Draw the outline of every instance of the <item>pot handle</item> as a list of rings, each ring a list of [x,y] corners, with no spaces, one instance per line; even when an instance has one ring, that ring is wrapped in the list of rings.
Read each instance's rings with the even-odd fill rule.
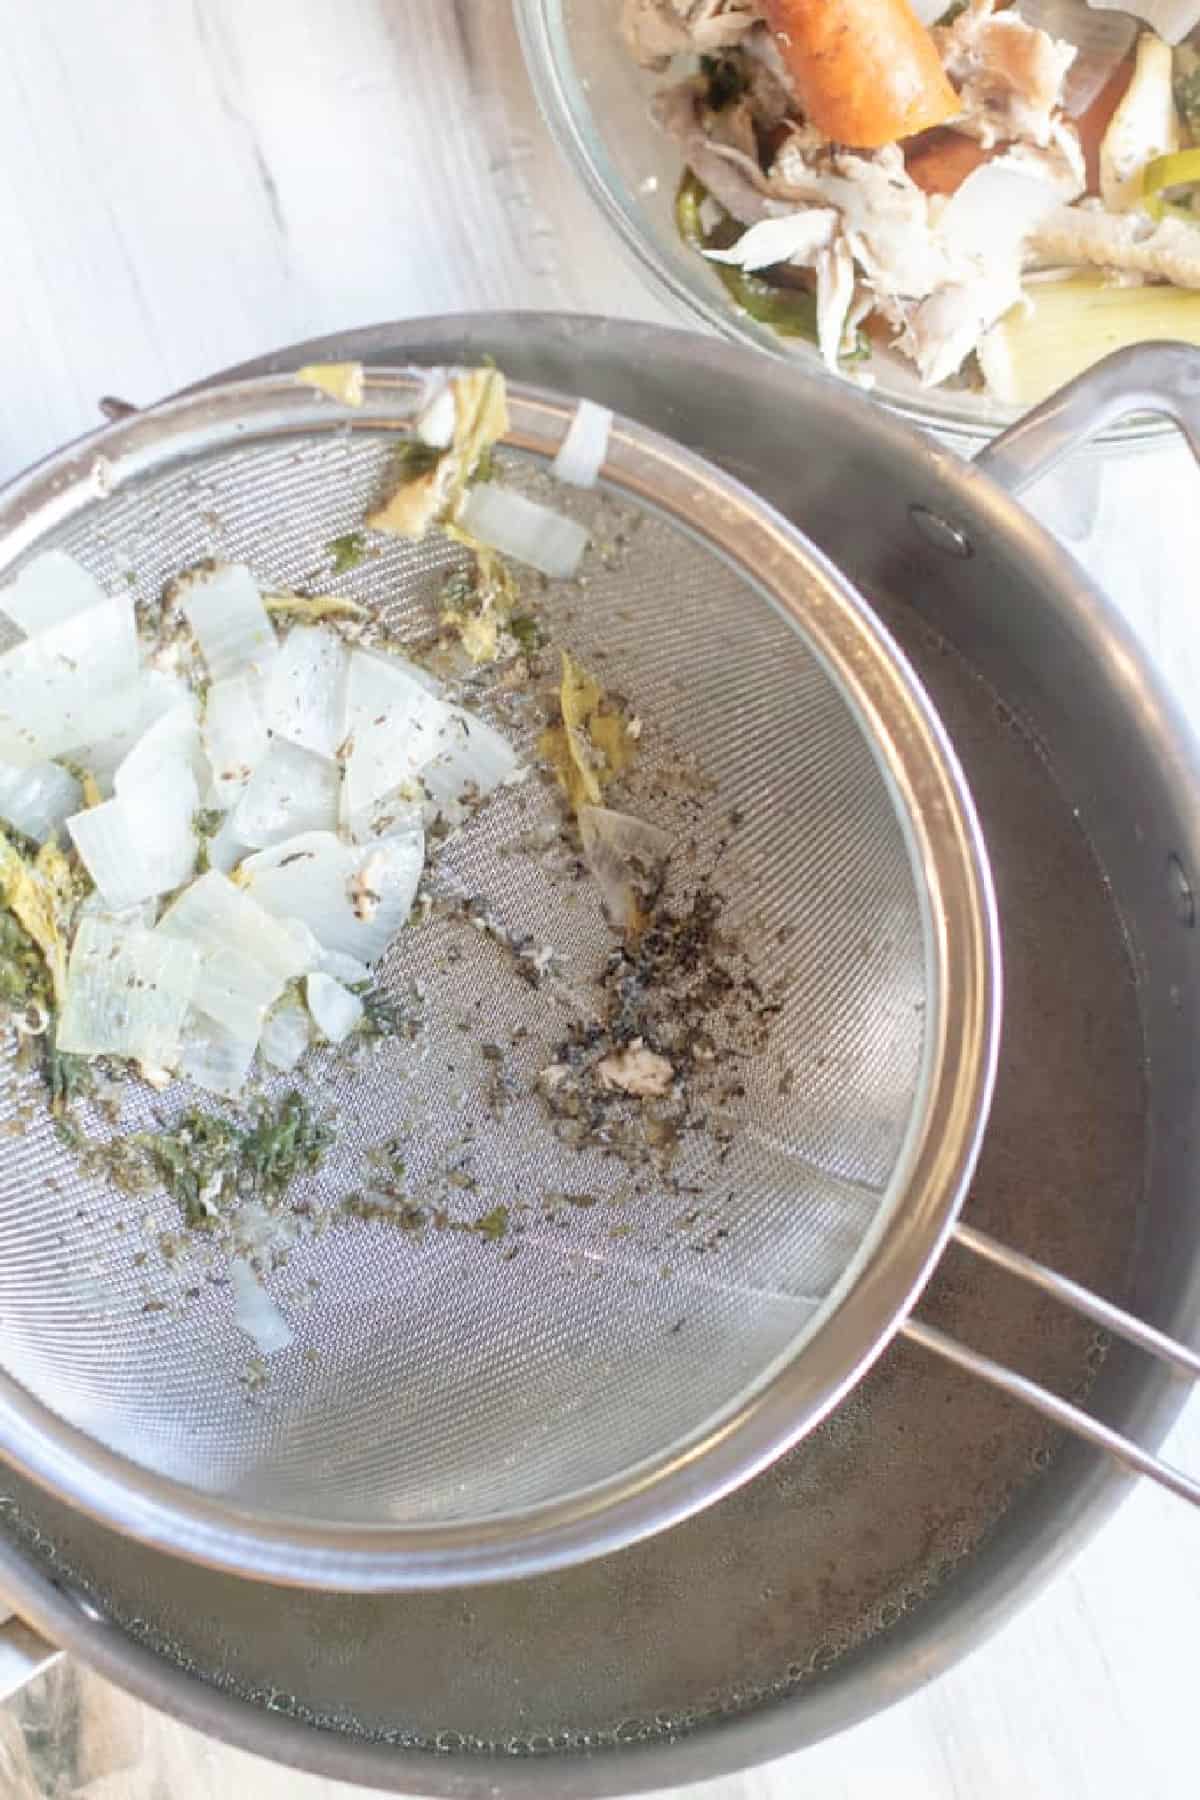
[[[935,1327],[910,1316],[900,1328],[903,1335],[1027,1405],[1058,1425],[1101,1449],[1135,1473],[1144,1475],[1200,1508],[1200,1481],[1157,1457],[1069,1401],[990,1358],[967,1347]],[[959,1223],[954,1229],[954,1240],[968,1251],[1041,1289],[1083,1316],[1165,1362],[1177,1375],[1200,1382],[1200,1354],[1067,1278],[972,1227]]]
[[[62,1650],[45,1639],[17,1615],[0,1613],[0,1702],[6,1701],[47,1670],[64,1655]]]
[[[1056,467],[1063,458],[1099,432],[1134,413],[1152,413],[1170,418],[1185,436],[1195,456],[1200,460],[1200,350],[1180,342],[1150,342],[1117,351],[1106,357],[1036,407],[977,454],[973,463],[1013,494],[1019,493]]]

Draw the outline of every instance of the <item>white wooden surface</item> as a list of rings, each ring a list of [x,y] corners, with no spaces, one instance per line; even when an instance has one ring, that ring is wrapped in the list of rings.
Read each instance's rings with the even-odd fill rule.
[[[94,423],[100,393],[147,401],[218,368],[298,337],[388,318],[481,306],[546,305],[664,316],[620,258],[550,149],[526,90],[505,0],[41,0],[0,0],[0,479]],[[1194,1672],[1200,1604],[1200,1518],[1145,1486],[1070,1570],[993,1643],[919,1696],[847,1737],[757,1773],[691,1791],[718,1800],[863,1800],[1010,1800],[1181,1800],[1200,1791]],[[75,1671],[0,1716],[0,1796],[87,1795],[90,1800],[332,1800],[332,1785],[268,1768],[189,1733]],[[1033,497],[1113,590],[1193,712],[1200,706],[1200,476],[1178,449],[1100,472],[1084,466]],[[1169,1449],[1200,1468],[1200,1410],[1194,1405]]]

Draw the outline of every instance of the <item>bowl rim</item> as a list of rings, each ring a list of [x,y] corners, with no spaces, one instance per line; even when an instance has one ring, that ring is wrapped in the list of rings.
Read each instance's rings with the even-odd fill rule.
[[[729,343],[763,351],[818,378],[835,381],[811,345],[789,350],[773,331],[721,301],[716,291],[709,292],[685,273],[682,257],[677,264],[660,254],[649,233],[638,226],[634,198],[611,163],[599,131],[586,129],[593,116],[584,84],[575,79],[566,36],[566,16],[572,0],[511,0],[513,15],[534,97],[554,144],[579,179],[632,262],[654,290],[694,324],[702,324]],[[1022,418],[1024,408],[997,406],[997,416],[990,422],[932,397],[927,402],[906,393],[890,393],[881,382],[869,396],[911,425],[949,441],[965,455],[991,441]],[[1142,414],[1123,419],[1091,440],[1094,453],[1125,454],[1156,448],[1171,440],[1173,428],[1168,419]]]

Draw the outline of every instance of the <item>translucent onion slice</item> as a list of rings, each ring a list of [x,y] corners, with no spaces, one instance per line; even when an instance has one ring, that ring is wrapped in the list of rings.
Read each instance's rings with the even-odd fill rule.
[[[144,668],[120,697],[122,712],[119,726],[112,734],[102,738],[90,739],[72,751],[72,757],[94,776],[103,793],[111,794],[115,772],[135,744],[160,717],[186,702],[196,705],[184,677]]]
[[[165,912],[156,930],[163,936],[192,944],[200,959],[201,974],[194,997],[195,1007],[255,1047],[268,1010],[287,985],[312,968],[315,954],[291,926],[279,920],[217,870],[211,870],[190,885]]]
[[[311,1044],[312,1027],[308,1011],[294,996],[287,996],[271,1009],[263,1025],[258,1046],[261,1057],[269,1066],[282,1072],[290,1072],[299,1064]]]
[[[202,736],[211,773],[212,793],[216,804],[224,810],[234,806],[241,796],[255,769],[268,752],[268,732],[262,706],[261,683],[252,671],[240,671],[212,683],[207,693]]]
[[[252,849],[238,837],[231,814],[226,814],[219,828],[205,843],[208,867],[229,875]]]
[[[0,658],[0,756],[18,767],[52,759],[120,729],[128,721],[127,692],[138,674],[138,650],[132,601],[127,596],[100,602],[25,640]]]
[[[349,651],[341,637],[326,626],[295,626],[284,639],[270,672],[265,691],[266,726],[278,737],[324,758],[333,759],[343,736],[344,692]]]
[[[256,1038],[240,1036],[202,1011],[190,1010],[184,1022],[183,1041],[177,1064],[180,1073],[204,1090],[229,1099],[239,1099],[245,1090],[256,1051]]]
[[[230,1260],[229,1270],[234,1299],[234,1320],[239,1329],[252,1339],[260,1355],[267,1356],[286,1348],[293,1342],[293,1334],[282,1311],[268,1294],[251,1267],[244,1259],[236,1257]]]
[[[106,597],[99,585],[74,558],[60,551],[50,550],[37,555],[22,569],[14,581],[0,590],[0,610],[27,636],[62,623],[71,617],[103,602]]]
[[[307,831],[333,830],[337,827],[341,779],[337,763],[289,743],[275,740],[251,777],[232,815],[232,826],[240,840],[260,849]]]
[[[181,587],[180,603],[200,647],[211,678],[216,681],[239,671],[245,664],[264,671],[276,656],[279,645],[259,588],[249,568],[239,564],[228,564],[189,575]]]
[[[322,950],[317,967],[320,971],[332,976],[345,985],[354,986],[365,983],[370,979],[370,971],[366,964],[354,957],[335,951]]]
[[[174,772],[191,772],[199,792],[209,781],[208,763],[204,754],[194,698],[189,694],[187,698],[157,718],[131,747],[113,773],[113,787],[116,795],[132,794]]]
[[[673,841],[664,831],[633,816],[598,806],[584,805],[578,809],[578,823],[585,860],[597,882],[607,916],[617,931],[629,931],[644,922],[645,908],[660,886]]]
[[[379,828],[381,808],[398,823],[421,798],[413,779],[442,749],[442,736],[450,717],[449,709],[397,659],[373,656],[352,652],[347,670],[343,732],[345,762],[340,819],[352,836],[366,838]]]
[[[426,817],[429,822],[440,816],[449,824],[457,824],[479,803],[499,787],[514,780],[522,772],[519,759],[503,735],[485,721],[456,706],[447,707],[448,719],[439,737],[440,748],[436,757],[421,770],[419,779],[426,798]]]
[[[579,402],[567,433],[552,465],[553,475],[561,482],[587,489],[594,488],[606,458],[614,416],[610,409],[585,399]]]
[[[71,951],[63,1007],[58,1021],[57,1044],[62,1051],[89,1056],[109,1054],[132,1058],[160,1067],[171,1066],[179,1056],[184,1023],[199,974],[199,956],[190,944],[173,941],[153,932],[91,915],[81,920]]]
[[[119,911],[182,886],[194,872],[198,843],[193,826],[200,796],[194,776],[182,763],[170,762],[149,781],[67,820],[67,827],[79,855],[108,906]]]
[[[310,928],[324,949],[351,956],[367,964],[375,963],[409,915],[424,863],[424,836],[419,829],[365,846],[348,845],[327,831],[308,833],[248,857],[240,869],[248,893],[275,916],[300,920]]]
[[[362,1020],[364,1009],[362,1000],[327,973],[314,972],[307,977],[305,987],[308,1010],[320,1034],[330,1043],[340,1044],[354,1031]]]
[[[0,763],[0,818],[30,839],[41,844],[62,827],[67,817],[81,806],[82,792],[79,782],[57,763],[45,762],[22,768]]]
[[[479,542],[556,579],[575,576],[588,542],[588,531],[578,523],[496,483],[490,482],[470,487],[458,512],[457,523]]]

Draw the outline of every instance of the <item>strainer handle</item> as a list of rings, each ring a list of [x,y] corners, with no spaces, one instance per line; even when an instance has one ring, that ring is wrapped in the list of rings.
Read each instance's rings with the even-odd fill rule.
[[[1200,461],[1200,350],[1181,342],[1150,342],[1114,352],[1056,392],[979,452],[973,463],[1015,495],[1052,470],[1063,458],[1101,431],[1134,413],[1153,413],[1173,419]]]
[[[1101,1449],[1134,1472],[1145,1475],[1178,1496],[1200,1507],[1200,1482],[1136,1444],[1074,1404],[995,1360],[967,1347],[938,1328],[911,1317],[902,1326],[903,1335],[1027,1405],[1056,1424]],[[1080,1314],[1160,1359],[1185,1379],[1200,1381],[1200,1354],[1055,1271],[970,1226],[958,1224],[954,1235],[960,1246],[1046,1292]]]

